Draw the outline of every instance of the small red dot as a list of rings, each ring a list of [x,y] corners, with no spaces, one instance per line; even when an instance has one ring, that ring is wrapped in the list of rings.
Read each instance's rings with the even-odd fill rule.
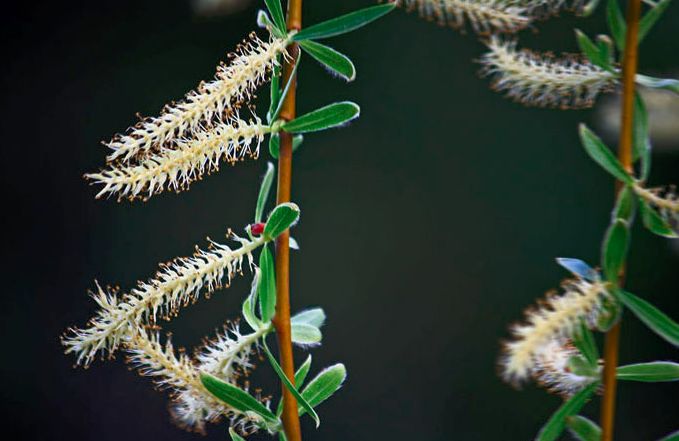
[[[264,230],[265,226],[265,224],[260,222],[261,223],[256,223],[251,225],[251,232],[252,234],[257,236],[262,234]]]

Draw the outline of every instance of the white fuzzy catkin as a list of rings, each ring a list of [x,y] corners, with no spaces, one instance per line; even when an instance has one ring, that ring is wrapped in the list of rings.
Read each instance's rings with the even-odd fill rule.
[[[525,28],[531,23],[532,19],[527,13],[529,9],[519,4],[502,0],[402,0],[397,2],[408,10],[417,9],[420,15],[424,18],[435,21],[441,25],[448,25],[455,29],[463,29],[467,21],[475,32],[481,34],[488,34],[498,32],[513,33]]]
[[[569,361],[574,357],[579,356],[580,352],[574,347],[570,341],[563,343],[554,338],[539,348],[535,355],[535,364],[532,370],[532,375],[536,381],[545,387],[550,391],[561,395],[565,397],[569,397],[583,388],[597,380],[597,378],[588,376],[579,375],[572,371],[569,365]]]
[[[165,106],[160,116],[146,118],[123,134],[117,135],[106,145],[114,151],[107,157],[108,161],[119,159],[128,161],[138,155],[160,147],[173,140],[189,136],[202,125],[209,125],[214,117],[223,117],[226,110],[230,109],[233,104],[250,98],[253,91],[263,82],[276,63],[279,55],[284,54],[288,41],[284,39],[272,37],[270,41],[264,42],[251,33],[250,39],[240,45],[236,54],[230,54],[231,62],[219,66],[214,80],[200,84],[196,90],[189,92],[182,101]]]
[[[192,257],[181,257],[161,266],[154,278],[146,282],[140,282],[136,288],[121,296],[106,292],[98,285],[93,297],[100,309],[85,328],[70,328],[62,338],[66,353],[76,353],[77,364],[88,366],[98,353],[112,355],[124,339],[133,335],[140,326],[154,323],[159,315],[164,319],[176,314],[180,307],[185,306],[196,300],[203,289],[208,294],[226,283],[227,285],[236,274],[241,272],[243,260],[247,258],[250,264],[253,264],[252,252],[264,243],[263,237],[251,241],[231,234],[232,238],[242,245],[235,249],[211,241],[207,251],[197,249]]]
[[[617,76],[575,56],[565,56],[561,58],[555,58],[549,54],[539,54],[526,50],[516,50],[516,41],[505,41],[494,35],[487,44],[491,52],[484,54],[480,61],[483,66],[482,75],[492,77],[492,87],[498,91],[505,91],[506,95],[515,101],[532,106],[569,109],[590,107],[599,93],[611,90],[617,82]]]
[[[131,337],[126,340],[125,345],[127,352],[127,362],[137,369],[141,375],[151,377],[160,389],[169,390],[173,403],[170,410],[174,420],[181,427],[203,433],[205,422],[216,422],[223,417],[230,419],[230,424],[240,428],[241,432],[251,432],[254,426],[252,418],[226,405],[214,397],[202,384],[200,380],[200,370],[188,356],[182,351],[177,355],[169,337],[164,345],[160,342],[160,338],[157,332],[149,333],[141,329]],[[236,379],[222,375],[221,380],[234,384]]]
[[[536,367],[536,357],[550,344],[554,341],[563,344],[572,338],[581,320],[590,327],[594,327],[601,310],[602,301],[610,296],[602,281],[589,282],[582,279],[569,279],[562,284],[563,294],[549,293],[544,301],[540,302],[538,307],[530,309],[526,312],[526,322],[512,326],[511,330],[514,340],[505,343],[500,361],[501,374],[505,380],[512,383],[519,383],[528,378]]]
[[[135,163],[115,163],[97,173],[85,174],[86,178],[96,184],[104,186],[95,197],[100,197],[117,194],[119,199],[125,198],[132,199],[140,197],[148,197],[161,192],[166,188],[178,191],[187,189],[191,183],[202,178],[203,174],[218,170],[221,160],[231,164],[246,157],[258,157],[259,147],[269,129],[261,124],[261,120],[255,117],[255,121],[247,122],[239,118],[237,114],[219,122],[207,130],[194,131],[192,139],[178,139],[172,148],[162,148],[149,154]]]

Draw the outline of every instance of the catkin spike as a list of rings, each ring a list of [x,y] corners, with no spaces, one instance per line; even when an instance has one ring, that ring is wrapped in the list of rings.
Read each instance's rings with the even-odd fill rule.
[[[652,188],[648,189],[637,183],[633,187],[635,193],[650,205],[656,208],[664,219],[668,220],[675,230],[679,230],[679,196],[674,186]]]
[[[258,157],[259,147],[269,129],[258,118],[253,122],[247,122],[238,118],[238,114],[216,124],[211,129],[194,132],[192,139],[179,139],[173,148],[164,148],[147,156],[136,163],[124,163],[112,164],[108,168],[97,173],[85,174],[86,179],[103,186],[96,197],[100,198],[108,195],[117,194],[119,199],[126,198],[132,199],[144,196],[148,197],[161,192],[166,188],[178,191],[187,189],[191,183],[201,178],[205,172],[209,173],[218,169],[221,161],[234,163],[245,157]]]
[[[499,32],[504,33],[513,33],[525,28],[531,23],[532,19],[527,13],[528,9],[521,5],[503,0],[401,0],[397,2],[408,10],[417,9],[421,17],[437,22],[441,25],[448,25],[455,29],[463,29],[467,21],[475,32],[481,34],[487,34]]]
[[[515,101],[531,106],[571,109],[590,107],[599,93],[610,91],[617,82],[617,76],[594,65],[585,60],[575,56],[565,56],[559,59],[555,58],[550,54],[539,54],[526,50],[516,50],[516,41],[504,41],[494,35],[487,43],[490,51],[484,55],[480,61],[483,66],[481,74],[492,78],[492,87],[498,91],[505,91],[506,95]]]
[[[165,390],[170,390],[173,403],[170,410],[174,420],[180,427],[204,433],[205,422],[217,422],[223,417],[230,419],[231,426],[238,427],[241,432],[252,433],[256,428],[254,417],[243,413],[226,405],[212,396],[202,384],[200,380],[200,371],[189,357],[181,351],[178,357],[169,337],[164,346],[161,342],[157,332],[149,333],[141,329],[135,335],[125,341],[127,353],[126,361],[139,371],[141,375],[151,377],[159,388]],[[222,378],[226,382],[236,382],[231,378]]]
[[[239,50],[232,56],[229,64],[223,64],[218,67],[214,80],[200,84],[197,89],[188,93],[182,101],[166,105],[160,116],[147,118],[128,130],[126,134],[118,134],[106,145],[114,151],[106,158],[109,162],[118,159],[128,161],[138,155],[143,155],[176,139],[189,136],[202,125],[209,125],[214,117],[221,117],[235,103],[250,99],[253,91],[263,82],[276,64],[278,56],[285,53],[288,40],[273,37],[267,42],[262,41],[252,33],[248,41],[239,46]]]
[[[596,321],[600,314],[603,299],[611,297],[602,281],[589,282],[582,279],[569,279],[562,284],[563,294],[549,293],[539,307],[526,311],[526,323],[515,325],[510,329],[515,339],[505,343],[500,361],[501,374],[505,380],[512,383],[519,383],[527,378],[536,367],[536,357],[553,341],[563,344],[573,336],[582,319],[590,328],[596,326]]]
[[[573,357],[580,356],[580,352],[574,347],[570,341],[562,343],[555,339],[539,348],[535,356],[535,364],[532,370],[532,375],[535,380],[551,392],[561,395],[567,398],[597,380],[597,377],[579,375],[572,371],[569,366],[569,362]]]
[[[107,292],[97,284],[97,292],[92,294],[100,309],[85,328],[70,328],[62,338],[66,353],[76,353],[78,365],[88,366],[98,353],[112,355],[119,346],[124,338],[134,335],[141,326],[154,323],[159,315],[166,319],[177,313],[178,309],[196,300],[203,289],[208,294],[221,287],[225,278],[227,286],[233,276],[241,272],[242,264],[245,257],[253,265],[252,252],[264,243],[263,236],[252,241],[232,235],[241,245],[237,250],[211,241],[209,250],[205,251],[197,249],[192,257],[180,257],[169,263],[161,266],[155,277],[146,282],[140,282],[136,288],[121,296]]]

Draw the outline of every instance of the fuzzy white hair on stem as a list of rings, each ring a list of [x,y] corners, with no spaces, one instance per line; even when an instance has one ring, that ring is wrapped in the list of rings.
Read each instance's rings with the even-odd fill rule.
[[[196,90],[189,92],[182,101],[166,105],[160,116],[145,118],[125,133],[114,136],[112,140],[105,144],[114,151],[107,158],[108,162],[120,159],[126,162],[138,155],[143,155],[174,140],[189,137],[203,125],[210,125],[214,117],[222,117],[231,110],[233,104],[249,99],[256,88],[265,81],[275,66],[279,64],[278,57],[286,54],[287,39],[273,37],[267,42],[262,41],[254,33],[240,45],[235,53],[229,54],[230,63],[219,65],[214,80],[200,84]]]
[[[540,54],[525,49],[517,50],[515,41],[505,41],[494,35],[487,43],[489,50],[480,60],[482,67],[481,74],[492,78],[492,87],[499,92],[505,92],[508,97],[515,101],[531,106],[570,109],[590,107],[599,93],[612,90],[617,82],[617,75],[595,66],[579,56],[567,55],[557,58],[548,53]]]
[[[124,339],[134,334],[140,326],[155,323],[158,316],[167,319],[177,314],[179,308],[196,301],[202,291],[208,295],[224,284],[228,285],[234,276],[241,273],[243,262],[246,258],[252,267],[253,263],[252,252],[264,243],[264,237],[249,240],[229,233],[230,237],[242,245],[235,249],[211,241],[207,250],[196,249],[192,257],[181,257],[161,266],[155,277],[145,282],[139,282],[137,287],[126,294],[120,296],[102,289],[97,283],[97,291],[91,294],[100,308],[85,328],[70,328],[62,338],[66,353],[74,353],[77,357],[77,364],[88,366],[98,353],[112,355]]]
[[[580,352],[576,349],[570,341],[562,342],[556,339],[552,339],[546,344],[540,347],[535,355],[535,364],[532,369],[532,376],[538,383],[545,387],[551,392],[561,395],[565,397],[569,397],[590,384],[597,381],[597,377],[581,375],[573,371],[570,364],[572,358],[580,356]]]
[[[527,379],[536,367],[536,358],[550,342],[556,341],[562,344],[571,339],[576,331],[582,319],[589,328],[594,328],[602,309],[602,302],[610,296],[604,283],[598,280],[590,282],[582,279],[569,279],[562,283],[563,295],[555,292],[548,293],[545,299],[539,303],[538,307],[527,309],[525,323],[513,325],[510,329],[514,339],[505,343],[503,348],[503,352],[499,362],[502,376],[508,382],[518,384]]]
[[[119,200],[123,198],[133,199],[141,197],[149,197],[163,191],[166,187],[177,192],[188,189],[191,183],[202,178],[204,174],[218,170],[222,161],[232,164],[247,157],[258,158],[260,145],[270,128],[261,124],[261,120],[255,116],[255,120],[248,122],[241,119],[236,114],[212,126],[209,130],[203,129],[193,133],[193,138],[177,140],[173,148],[162,148],[149,154],[135,163],[120,162],[96,173],[85,174],[85,178],[103,187],[95,197],[99,198],[116,194]]]
[[[200,380],[200,371],[195,364],[182,350],[176,351],[169,336],[163,346],[157,332],[149,333],[141,328],[132,336],[126,339],[125,344],[127,352],[126,361],[142,375],[152,378],[159,389],[170,391],[172,401],[170,412],[175,422],[182,428],[203,433],[206,422],[216,423],[223,417],[228,418],[232,427],[237,427],[241,432],[250,433],[256,429],[255,422],[250,415],[246,415],[218,400],[204,387]],[[231,382],[236,380],[230,378],[222,378],[226,381]]]
[[[527,13],[528,9],[520,4],[499,0],[401,0],[397,2],[408,10],[417,9],[421,17],[430,20],[435,21],[440,25],[448,25],[455,29],[463,30],[467,22],[475,32],[481,34],[489,34],[498,32],[505,33],[513,33],[525,28],[531,23],[532,19]]]

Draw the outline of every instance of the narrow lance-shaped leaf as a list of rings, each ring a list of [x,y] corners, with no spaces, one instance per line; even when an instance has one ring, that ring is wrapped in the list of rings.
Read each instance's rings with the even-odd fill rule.
[[[633,219],[635,211],[635,200],[636,198],[634,193],[630,186],[625,186],[618,192],[616,203],[612,213],[612,221],[619,219],[623,220],[629,223]]]
[[[657,308],[648,302],[631,293],[622,290],[618,290],[617,295],[625,305],[645,324],[658,335],[675,346],[679,346],[679,324]]]
[[[305,411],[309,413],[316,423],[316,427],[320,427],[320,418],[313,408],[299,392],[287,377],[271,352],[268,347],[265,340],[262,340],[264,351],[271,365],[285,386],[293,395],[297,401],[298,405]],[[300,412],[300,417],[303,412]]]
[[[639,74],[636,74],[635,81],[639,84],[646,87],[657,89],[661,89],[666,90],[679,94],[679,80],[675,79],[667,78],[657,78]]]
[[[658,441],[679,441],[679,430],[678,430],[674,432],[670,434],[669,434]]]
[[[346,378],[346,369],[343,364],[339,363],[322,370],[304,389],[302,394],[311,406],[315,407],[334,394],[342,385]],[[300,414],[304,414],[304,409],[300,409]]]
[[[629,228],[627,222],[621,219],[616,219],[609,227],[604,240],[602,252],[602,263],[604,275],[608,281],[616,282],[623,267],[627,253],[629,241]]]
[[[269,216],[266,223],[263,234],[267,240],[272,240],[296,223],[300,214],[300,209],[296,204],[288,202],[280,204],[275,208]]]
[[[271,79],[270,86],[270,101],[269,108],[267,112],[267,120],[269,124],[273,123],[273,118],[274,114],[278,108],[280,102],[281,94],[280,85],[281,69],[278,63],[273,66]],[[270,133],[271,138],[277,135],[274,133]],[[278,56],[277,60],[280,58]]]
[[[603,142],[599,137],[583,124],[581,124],[579,130],[582,144],[586,151],[593,160],[612,175],[619,180],[630,185],[633,183],[633,179],[622,166],[618,160],[608,147]]]
[[[258,299],[257,294],[259,285],[259,281],[261,277],[261,269],[256,267],[254,275],[250,294],[247,296],[242,305],[242,314],[249,326],[254,330],[259,329],[261,324],[255,313],[255,307]]]
[[[364,26],[390,12],[396,7],[396,3],[390,3],[386,4],[368,7],[318,24],[307,27],[298,33],[292,39],[296,41],[321,39],[331,37],[347,33]]]
[[[297,370],[294,377],[295,379],[295,384],[298,389],[302,387],[310,370],[311,365],[312,361],[312,357],[310,353],[305,361]],[[278,404],[276,414],[278,416],[282,415],[283,406],[283,402],[281,398]]]
[[[598,46],[591,40],[588,36],[578,29],[575,29],[576,37],[577,42],[580,49],[585,56],[595,65],[603,68],[607,68],[608,61],[601,53]]]
[[[607,7],[607,21],[617,47],[620,51],[624,51],[626,28],[626,22],[619,5],[618,0],[608,0]]]
[[[585,417],[579,415],[575,415],[567,418],[567,424],[570,431],[580,441],[600,441],[601,437],[601,430],[597,424]]]
[[[265,0],[265,3],[270,13],[273,20],[277,27],[280,31],[285,32],[286,30],[286,25],[282,7],[280,0]]]
[[[679,381],[679,363],[657,361],[653,362],[626,365],[617,367],[616,373],[617,379],[621,380],[645,382],[658,382]]]
[[[259,27],[269,30],[275,36],[279,38],[283,38],[286,36],[286,32],[279,29],[277,25],[273,22],[265,11],[259,10],[257,17],[257,23]]]
[[[271,162],[267,162],[267,170],[263,178],[261,183],[256,205],[255,216],[255,222],[257,223],[261,222],[263,214],[266,204],[270,190],[272,185],[275,172],[274,166]]]
[[[642,43],[641,42],[652,28],[664,12],[669,5],[672,0],[661,0],[647,12],[639,22],[638,39],[638,43]]]
[[[542,428],[536,437],[536,441],[553,441],[557,440],[566,427],[566,418],[577,414],[599,386],[598,382],[589,385],[575,394],[567,401],[559,407]]]
[[[301,116],[289,122],[283,123],[282,128],[289,133],[302,133],[318,131],[342,125],[358,117],[360,113],[360,108],[357,104],[350,102],[337,102],[329,105]]]
[[[225,382],[209,374],[201,373],[200,377],[201,381],[205,388],[217,398],[234,408],[242,412],[252,412],[260,416],[266,422],[269,427],[277,427],[280,423],[278,419],[272,412],[256,399],[243,390],[231,384]]]
[[[275,314],[276,298],[275,268],[273,258],[268,246],[265,245],[261,251],[259,264],[261,272],[261,278],[258,287],[258,295],[260,310],[261,319],[266,323],[270,321]]]
[[[633,160],[641,159],[641,179],[645,180],[648,176],[650,169],[650,141],[648,129],[648,116],[645,104],[641,96],[638,92],[635,92],[634,111],[633,138]]]
[[[298,55],[295,61],[295,64],[287,80],[283,90],[278,100],[275,109],[271,113],[269,117],[271,121],[276,121],[279,116],[286,98],[290,90],[291,85],[296,78],[296,73],[301,60],[301,54]]]
[[[589,17],[596,9],[600,1],[601,0],[590,0],[584,7],[582,11],[582,15],[585,17]]]
[[[614,43],[608,35],[598,35],[596,38],[596,43],[600,53],[603,60],[605,60],[606,70],[613,71],[613,67],[612,65],[614,61]]]
[[[325,313],[322,308],[312,308],[300,312],[294,315],[291,319],[291,323],[302,323],[311,325],[320,328],[324,324],[326,317]]]
[[[669,238],[675,238],[679,237],[667,220],[643,199],[639,198],[639,203],[642,220],[644,225],[648,230],[657,235]]]
[[[557,263],[564,268],[570,272],[574,275],[585,280],[592,281],[596,280],[599,277],[597,271],[595,270],[585,262],[579,259],[571,258],[556,258]]]
[[[356,74],[355,68],[351,60],[346,56],[332,48],[310,40],[300,41],[300,46],[315,59],[331,71],[347,81],[354,81]]]

